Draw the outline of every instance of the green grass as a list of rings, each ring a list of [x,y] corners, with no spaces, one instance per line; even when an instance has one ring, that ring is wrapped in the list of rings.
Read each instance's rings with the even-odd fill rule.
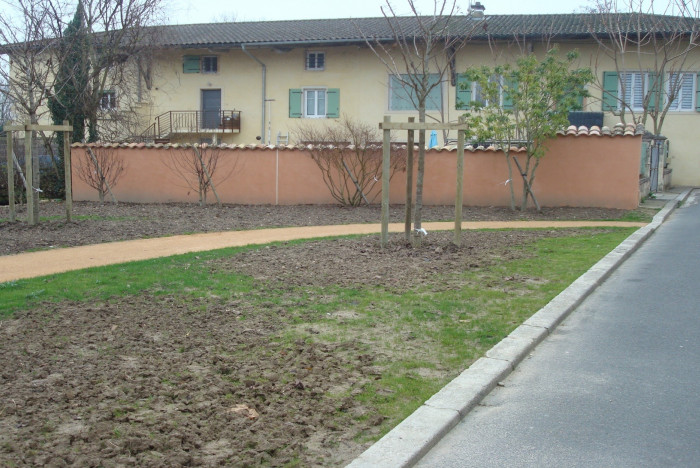
[[[196,310],[209,302],[244,301],[250,310],[284,309],[285,314],[275,319],[285,324],[283,330],[273,338],[282,350],[300,339],[331,343],[358,342],[375,357],[373,364],[382,370],[377,379],[369,382],[354,397],[372,407],[386,418],[380,427],[382,435],[418,407],[435,392],[555,296],[635,230],[631,228],[610,228],[600,232],[586,231],[580,236],[543,238],[515,249],[523,250],[516,260],[497,262],[490,266],[443,274],[432,281],[409,291],[396,292],[377,286],[344,288],[337,286],[313,287],[294,287],[279,283],[263,283],[220,267],[216,262],[245,250],[264,247],[233,248],[98,268],[0,284],[0,317],[9,317],[16,311],[39,306],[51,311],[50,303],[74,301],[90,304],[148,292],[151,296],[168,295]],[[338,320],[334,315],[349,310],[353,312],[352,319]],[[255,351],[229,348],[230,353]]]
[[[643,222],[648,223],[652,221],[653,217],[660,209],[639,207],[641,208],[634,210],[627,211],[623,216],[611,220],[615,221],[638,222]]]

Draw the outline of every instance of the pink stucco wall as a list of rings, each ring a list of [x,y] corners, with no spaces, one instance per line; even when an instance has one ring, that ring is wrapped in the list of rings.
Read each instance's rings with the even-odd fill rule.
[[[581,206],[631,209],[638,206],[639,197],[638,172],[642,136],[592,136],[569,135],[558,137],[549,143],[549,150],[538,168],[534,191],[541,206]],[[301,150],[284,148],[238,147],[223,150],[217,174],[233,173],[225,180],[215,181],[218,193],[224,203],[253,204],[330,204],[334,202],[315,163]],[[112,191],[120,202],[197,202],[197,193],[186,185],[172,169],[171,153],[179,150],[167,146],[159,148],[121,146],[114,149],[125,162],[126,170]],[[464,204],[475,206],[504,206],[509,204],[508,173],[503,153],[491,150],[465,151]],[[426,156],[424,204],[441,205],[454,203],[456,180],[456,150],[430,150]],[[75,200],[97,200],[97,193],[77,177],[77,170],[86,157],[85,147],[77,146],[72,149],[74,164],[73,184]],[[405,172],[398,172],[391,181],[391,203],[403,204],[405,193]],[[513,179],[518,197],[522,189],[522,182],[516,171]],[[211,193],[208,200],[213,201],[215,197]],[[517,156],[524,162],[524,154]]]

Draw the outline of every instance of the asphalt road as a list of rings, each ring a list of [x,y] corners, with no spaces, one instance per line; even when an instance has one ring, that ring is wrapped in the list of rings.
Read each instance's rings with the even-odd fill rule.
[[[418,467],[641,467],[700,466],[700,191],[695,191],[670,219],[533,352],[513,373],[424,457]]]

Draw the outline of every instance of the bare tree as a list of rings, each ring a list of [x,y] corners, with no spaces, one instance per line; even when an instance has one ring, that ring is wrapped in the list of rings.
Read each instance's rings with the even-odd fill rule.
[[[345,116],[338,122],[334,122],[321,126],[310,124],[299,126],[296,131],[296,139],[304,144],[304,149],[320,169],[325,183],[334,199],[342,205],[358,206],[364,202],[369,205],[378,197],[382,170],[382,158],[381,135],[376,127],[366,123],[355,121]],[[405,169],[406,152],[395,145],[392,149],[391,178],[397,170]]]
[[[615,69],[598,75],[596,85],[602,92],[603,109],[618,115],[623,123],[642,124],[652,130],[655,135],[660,134],[668,111],[682,104],[678,101],[694,89],[695,74],[684,73],[697,66],[692,53],[699,46],[700,22],[700,5],[696,0],[673,0],[663,3],[650,0],[598,0],[587,16],[590,33],[597,42],[599,53],[598,61],[604,57],[613,63]]]
[[[63,57],[54,53],[61,38],[66,4],[50,0],[0,0],[3,10],[0,21],[0,79],[8,85],[0,91],[13,103],[19,118],[26,118],[32,123],[38,123],[40,117],[47,112],[46,101],[54,80],[56,69]]]
[[[214,194],[219,205],[221,204],[216,187],[217,185],[231,177],[236,171],[238,164],[238,157],[233,155],[229,158],[221,159],[223,152],[222,147],[203,144],[196,144],[192,145],[186,144],[168,152],[169,162],[165,163],[182,183],[181,187],[195,191],[198,195],[200,207],[206,205],[208,193],[211,189]]]
[[[432,15],[423,15],[418,11],[414,0],[407,0],[412,16],[400,17],[388,0],[382,12],[390,31],[390,38],[386,38],[365,36],[366,43],[388,70],[393,84],[402,88],[406,97],[418,112],[418,122],[426,123],[426,112],[432,90],[441,89],[444,81],[455,73],[455,57],[458,50],[462,47],[474,28],[468,17],[460,15],[456,1],[435,0]],[[422,217],[423,184],[425,168],[425,149],[426,143],[425,130],[420,130],[418,142],[419,148],[414,215],[414,231],[421,231]]]
[[[109,192],[112,196],[114,202],[117,203],[112,192],[112,188],[116,186],[120,178],[126,169],[126,165],[122,157],[118,154],[114,148],[101,147],[91,148],[87,147],[85,154],[85,158],[78,159],[75,163],[75,173],[77,177],[91,187],[98,191],[99,201],[104,204],[105,195]]]
[[[82,0],[84,11],[84,26],[87,38],[85,55],[88,62],[88,84],[81,99],[85,104],[84,114],[88,124],[88,141],[96,141],[104,135],[109,137],[124,136],[123,131],[133,131],[134,121],[138,121],[138,115],[133,108],[133,103],[143,100],[144,88],[150,89],[152,81],[148,64],[151,59],[154,41],[159,29],[151,27],[158,22],[161,12],[161,0],[128,0],[117,2],[110,0]]]
[[[47,113],[47,100],[54,83],[55,73],[63,58],[60,54],[54,53],[61,38],[67,2],[55,0],[0,0],[3,12],[0,16],[0,78],[8,85],[0,90],[12,104],[15,118],[35,124],[39,123],[42,116]],[[32,160],[35,168],[31,181],[27,181],[28,185],[27,189],[40,193],[39,153],[35,152]],[[38,204],[34,204],[34,216],[38,219]]]

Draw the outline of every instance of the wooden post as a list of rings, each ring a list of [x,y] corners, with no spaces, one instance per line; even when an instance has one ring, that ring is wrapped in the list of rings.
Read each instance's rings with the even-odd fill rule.
[[[27,182],[26,194],[28,222],[31,226],[37,224],[38,220],[36,207],[37,203],[37,195],[34,188],[34,173],[32,151],[32,134],[33,130],[30,129],[30,124],[28,121],[25,130],[25,175]]]
[[[457,246],[461,246],[461,240],[462,211],[463,203],[463,187],[464,165],[464,153],[465,131],[461,129],[458,132],[457,163],[456,176],[457,174],[456,185],[455,216],[454,243]],[[464,118],[460,116],[460,123],[464,123]]]
[[[405,238],[406,242],[410,242],[411,228],[412,204],[412,195],[413,185],[412,187],[413,171],[414,143],[415,132],[412,130],[408,130],[407,145],[407,151],[406,174],[407,179],[406,184],[405,218]],[[409,123],[415,122],[415,117],[409,117],[408,119]]]
[[[71,132],[64,132],[63,145],[64,143],[64,167],[65,189],[65,197],[66,219],[67,223],[72,221],[72,172],[71,149]],[[67,127],[70,123],[65,119],[62,124]]]
[[[13,133],[10,129],[6,131],[7,142],[6,146],[7,162],[7,171],[8,193],[8,202],[10,213],[10,222],[16,222],[16,217],[14,175],[13,156],[14,152],[13,145]]]
[[[382,196],[381,219],[381,239],[380,244],[382,249],[386,247],[388,240],[389,208],[390,171],[390,154],[391,146],[390,134],[391,130],[387,128],[383,128],[383,154],[382,177]],[[390,123],[391,119],[389,116],[384,116],[384,124]]]

